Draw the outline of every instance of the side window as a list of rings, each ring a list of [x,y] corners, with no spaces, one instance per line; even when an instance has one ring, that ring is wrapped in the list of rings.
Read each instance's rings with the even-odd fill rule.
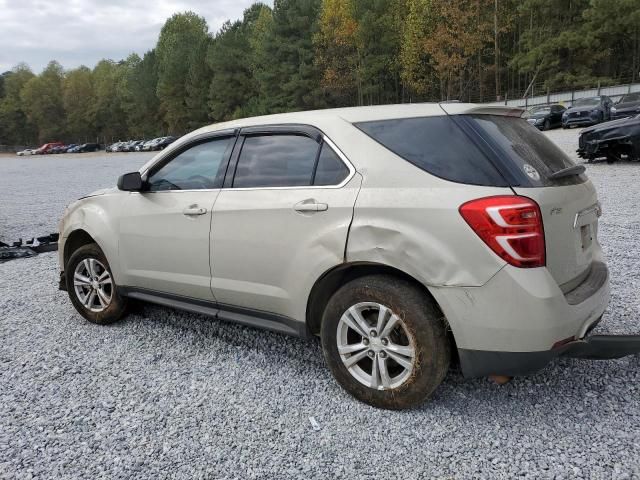
[[[216,178],[226,156],[227,150],[232,144],[233,137],[226,137],[211,140],[194,146],[182,152],[158,170],[151,174],[147,181],[149,191],[180,190],[209,189],[220,187],[219,182],[216,182]]]
[[[324,143],[319,157],[313,184],[317,186],[336,185],[342,182],[349,175],[349,170],[330,146]]]
[[[312,177],[319,146],[316,141],[306,136],[288,134],[262,135],[249,136],[245,138],[238,160],[233,183],[233,188],[273,187],[304,186],[311,185]]]

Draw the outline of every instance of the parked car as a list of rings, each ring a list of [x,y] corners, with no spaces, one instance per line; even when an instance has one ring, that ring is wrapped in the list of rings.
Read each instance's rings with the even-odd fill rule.
[[[527,121],[541,130],[548,130],[552,128],[556,128],[562,126],[562,115],[566,109],[565,107],[559,104],[551,104],[553,105],[536,106],[529,109],[529,116]]]
[[[575,100],[570,108],[567,109],[562,115],[562,128],[569,128],[572,126],[577,126],[594,125],[611,119],[611,108],[613,104],[612,100],[607,96],[594,96]]]
[[[160,142],[164,137],[160,137],[149,140],[143,144],[142,149],[144,151],[149,151],[156,150],[156,144]]]
[[[445,378],[455,349],[465,377],[525,374],[539,370],[556,357],[613,358],[640,352],[640,337],[589,336],[589,332],[600,320],[609,300],[609,274],[597,236],[600,208],[595,189],[579,166],[545,136],[530,127],[517,109],[454,103],[362,107],[285,114],[233,121],[233,128],[217,124],[181,138],[176,147],[161,152],[139,170],[119,177],[118,187],[100,191],[69,205],[59,225],[60,284],[79,313],[91,322],[108,325],[126,314],[129,299],[143,300],[294,335],[320,335],[326,363],[340,384],[355,397],[377,407],[404,408],[423,402]]]
[[[75,153],[92,152],[97,151],[100,149],[100,145],[96,143],[83,143],[85,144],[78,145],[68,150],[67,149],[67,153]]]
[[[60,142],[52,142],[44,144],[35,151],[36,154],[48,154],[54,148],[63,146],[64,145]]]
[[[78,145],[74,143],[67,145],[63,148],[63,152],[60,153],[68,153],[70,149],[72,149],[76,147]]]
[[[578,155],[590,162],[599,158],[604,158],[610,163],[622,160],[640,161],[640,115],[616,120],[584,129],[580,134],[579,141]]]
[[[154,150],[162,150],[172,143],[176,140],[176,137],[171,136],[167,136],[165,137],[161,137],[158,142],[154,144],[153,149]]]
[[[80,145],[78,149],[79,154],[80,153],[89,152],[95,152],[100,150],[100,144],[96,143],[85,143],[81,145]]]
[[[112,144],[108,146],[105,150],[107,152],[119,152],[125,142],[123,142],[119,141],[119,142],[112,143]]]
[[[15,153],[19,156],[27,156],[34,155],[37,153],[37,149],[26,149],[22,150]]]
[[[626,94],[620,98],[618,102],[611,107],[611,118],[614,119],[633,117],[640,114],[640,92],[636,92],[632,93]]]

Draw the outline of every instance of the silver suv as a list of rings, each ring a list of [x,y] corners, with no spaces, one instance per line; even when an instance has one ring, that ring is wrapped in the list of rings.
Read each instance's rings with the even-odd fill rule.
[[[519,109],[458,104],[415,104],[353,108],[284,114],[239,120],[205,127],[179,139],[138,171],[120,176],[118,187],[97,192],[69,205],[60,224],[61,288],[67,290],[74,307],[89,321],[106,325],[125,315],[128,299],[142,300],[296,336],[320,335],[326,362],[339,383],[358,399],[383,408],[404,408],[423,402],[443,380],[452,361],[459,362],[464,376],[515,375],[536,371],[561,354],[587,358],[612,358],[639,351],[638,338],[586,336],[602,316],[609,298],[608,271],[596,236],[600,208],[593,185],[578,166],[523,118]]]

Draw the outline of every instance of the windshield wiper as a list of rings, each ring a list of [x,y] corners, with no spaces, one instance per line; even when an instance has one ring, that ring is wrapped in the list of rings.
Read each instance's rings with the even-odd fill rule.
[[[585,172],[585,168],[584,165],[575,165],[560,170],[555,172],[547,177],[552,180],[581,174]]]

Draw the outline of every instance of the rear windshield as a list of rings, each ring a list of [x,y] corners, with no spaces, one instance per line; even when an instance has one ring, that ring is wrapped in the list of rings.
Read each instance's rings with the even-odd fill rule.
[[[520,186],[543,186],[566,185],[581,183],[587,179],[585,175],[575,175],[553,180],[548,177],[559,171],[576,165],[562,150],[543,133],[523,119],[505,116],[487,115],[473,115],[468,117],[480,134],[491,146],[505,167],[510,170]]]
[[[509,186],[536,187],[575,184],[586,181],[585,175],[563,177],[555,180],[549,178],[550,174],[575,165],[567,155],[534,126],[520,118],[492,115],[462,115],[458,116],[442,116],[396,119],[356,123],[358,128],[391,151],[423,170],[444,179],[460,183],[488,186]]]

